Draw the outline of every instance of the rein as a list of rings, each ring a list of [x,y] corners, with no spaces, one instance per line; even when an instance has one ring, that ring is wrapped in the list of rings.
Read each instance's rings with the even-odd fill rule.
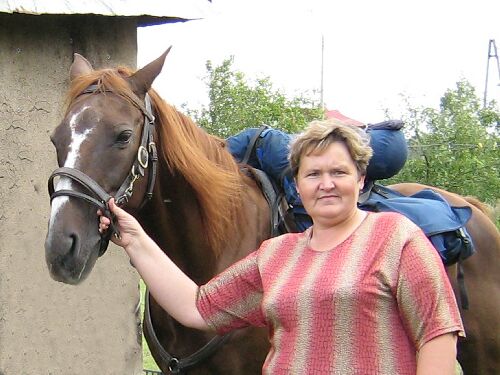
[[[78,169],[67,167],[61,167],[54,170],[48,180],[48,190],[51,203],[54,198],[61,196],[68,196],[82,199],[91,204],[98,207],[111,221],[109,228],[101,237],[99,257],[105,253],[112,235],[119,236],[112,213],[110,211],[108,202],[113,197],[108,193],[93,179]],[[128,175],[123,182],[115,195],[116,203],[121,206],[127,203],[132,195],[135,181],[144,176],[147,168],[152,167],[148,174],[148,183],[145,195],[139,209],[143,208],[146,203],[151,200],[157,172],[157,163],[158,159],[156,146],[153,137],[155,119],[152,113],[150,96],[146,93],[144,104],[139,106],[144,115],[144,122],[140,146],[137,152],[137,156]],[[150,313],[149,291],[146,290],[145,301],[145,327],[157,348],[161,358],[166,362],[171,373],[176,374],[182,374],[185,370],[195,366],[209,357],[225,343],[230,335],[216,336],[196,352],[183,359],[179,359],[169,354],[160,343],[154,329]],[[54,177],[67,177],[85,189],[87,193],[69,189],[62,189],[55,191]],[[94,84],[85,89],[80,95],[87,94],[92,94],[100,92],[98,86]],[[111,92],[109,89],[103,92]]]
[[[156,334],[152,321],[150,310],[150,298],[149,289],[146,289],[145,294],[144,328],[148,333],[153,343],[158,350],[158,354],[163,361],[168,364],[169,371],[173,374],[184,374],[186,370],[194,367],[214,354],[229,338],[231,334],[229,333],[222,336],[215,336],[204,346],[194,353],[182,359],[179,359],[168,353],[161,344]]]
[[[77,169],[68,167],[60,167],[53,171],[48,181],[48,190],[51,202],[55,198],[59,196],[69,196],[82,199],[98,207],[111,220],[110,227],[101,237],[99,256],[104,254],[108,246],[111,235],[119,236],[119,233],[114,222],[114,217],[109,210],[108,201],[112,196],[105,191],[102,187],[89,176]],[[145,95],[145,106],[139,106],[144,115],[144,121],[141,142],[137,152],[137,156],[128,175],[122,183],[116,194],[116,201],[117,205],[121,206],[127,203],[132,195],[135,182],[145,175],[145,171],[151,164],[151,170],[148,176],[148,186],[144,197],[139,209],[141,209],[152,197],[155,182],[158,158],[156,146],[153,137],[155,119],[152,113],[151,101],[148,94]],[[58,176],[67,177],[86,189],[88,193],[85,193],[69,189],[55,190],[54,178]],[[80,95],[87,94],[93,94],[99,92],[99,87],[94,84],[86,88]],[[109,89],[105,92],[111,92]]]

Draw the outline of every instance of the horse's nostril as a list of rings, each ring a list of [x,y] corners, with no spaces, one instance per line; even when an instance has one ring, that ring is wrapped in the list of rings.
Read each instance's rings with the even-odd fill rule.
[[[80,240],[78,235],[76,234],[72,234],[68,237],[70,237],[70,246],[68,254],[73,256],[78,254],[79,250]]]

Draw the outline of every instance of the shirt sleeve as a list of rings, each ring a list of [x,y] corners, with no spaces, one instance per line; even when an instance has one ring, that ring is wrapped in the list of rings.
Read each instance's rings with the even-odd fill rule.
[[[416,230],[410,237],[402,251],[399,268],[397,291],[397,301],[400,314],[409,336],[413,341],[417,351],[428,341],[440,335],[455,332],[461,336],[465,336],[462,322],[456,300],[442,261],[430,242],[421,230]]]
[[[201,315],[210,327],[215,330],[218,334],[223,334],[235,329],[250,326],[265,326],[265,320],[261,309],[261,305],[263,293],[262,283],[257,262],[257,252],[253,252],[245,258],[234,264],[215,277],[206,284],[200,287],[198,292],[196,304]]]

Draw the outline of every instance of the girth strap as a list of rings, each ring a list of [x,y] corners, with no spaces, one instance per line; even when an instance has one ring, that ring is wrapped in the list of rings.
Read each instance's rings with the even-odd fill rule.
[[[469,309],[469,301],[466,287],[465,283],[464,272],[462,261],[459,260],[457,264],[457,279],[459,291],[461,305],[462,309],[467,310]]]
[[[145,295],[145,306],[144,327],[152,341],[149,345],[155,347],[158,351],[160,358],[166,363],[168,363],[168,369],[173,374],[185,374],[185,371],[196,366],[210,357],[228,340],[231,334],[227,334],[223,336],[215,336],[204,346],[194,353],[183,359],[179,359],[173,356],[166,351],[158,339],[153,326],[150,311],[150,297],[149,290],[146,288]]]

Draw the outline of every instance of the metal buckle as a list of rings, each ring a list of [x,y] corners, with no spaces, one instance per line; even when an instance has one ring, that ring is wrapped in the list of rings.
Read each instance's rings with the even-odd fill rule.
[[[140,145],[138,151],[137,155],[137,159],[140,165],[145,169],[148,167],[148,163],[149,155],[147,150],[144,146]]]
[[[168,366],[169,371],[175,374],[179,373],[180,371],[179,365],[179,361],[178,359],[174,357],[169,361]]]
[[[134,165],[133,164],[131,172],[132,176],[132,179],[130,183],[128,188],[124,192],[130,196],[131,196],[133,192],[133,186],[136,180],[137,181],[139,179],[140,175],[136,173],[136,166]]]

